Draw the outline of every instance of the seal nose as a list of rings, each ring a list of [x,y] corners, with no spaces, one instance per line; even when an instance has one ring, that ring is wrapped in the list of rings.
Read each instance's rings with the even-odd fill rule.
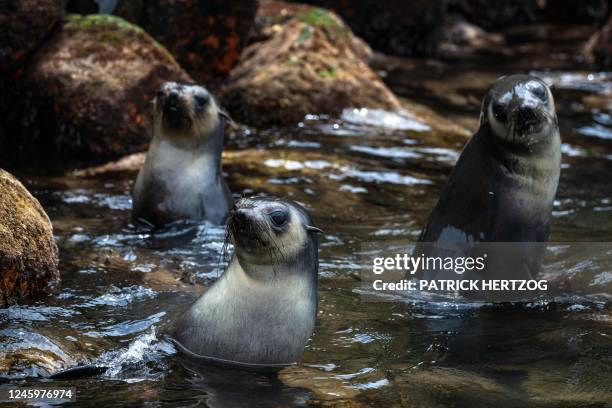
[[[535,111],[531,106],[525,105],[521,105],[520,107],[519,105],[517,112],[520,119],[528,123],[535,122],[537,118],[536,115]]]
[[[171,90],[168,94],[168,101],[173,104],[176,104],[178,101],[179,95],[178,91],[174,90]]]
[[[241,225],[247,220],[247,215],[245,210],[243,209],[237,209],[234,214],[234,218],[237,223]]]

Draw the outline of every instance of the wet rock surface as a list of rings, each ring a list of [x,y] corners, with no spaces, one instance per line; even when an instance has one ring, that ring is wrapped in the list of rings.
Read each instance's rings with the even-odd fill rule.
[[[393,111],[400,108],[400,102],[363,60],[363,45],[356,47],[356,41],[352,33],[334,13],[316,7],[296,8],[280,2],[263,3],[260,15],[269,21],[274,21],[269,15],[291,15],[281,24],[273,24],[267,40],[252,44],[245,51],[238,66],[231,73],[228,84],[221,92],[221,100],[236,120],[257,126],[296,124],[308,114],[321,114],[338,115],[345,107],[367,107]]]
[[[149,139],[150,103],[161,83],[171,80],[190,81],[190,77],[181,69],[170,54],[141,29],[115,17],[100,15],[81,16],[71,15],[66,20],[62,28],[35,56],[21,79],[6,85],[6,128],[0,140],[4,153],[9,148],[17,150],[79,154],[83,157],[92,157],[121,155],[145,148]]]
[[[147,2],[122,0],[117,6],[116,14],[142,27],[172,53],[184,69],[197,81],[208,85],[211,80],[225,77],[237,63],[241,52],[246,44],[248,34],[254,20],[258,4],[257,0],[239,1],[216,0],[203,2],[196,0],[156,0]]]
[[[20,69],[24,63],[43,42],[60,22],[64,14],[64,2],[60,0],[9,0],[0,3],[0,41],[0,77],[9,77],[18,75]]]
[[[17,179],[7,172],[0,169],[0,307],[5,306],[43,294],[48,292],[52,285],[59,281],[58,259],[58,250],[53,238],[52,226],[46,213],[40,204]]]

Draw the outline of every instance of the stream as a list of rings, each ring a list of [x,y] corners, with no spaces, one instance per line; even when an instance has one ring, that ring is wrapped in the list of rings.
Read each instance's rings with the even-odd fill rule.
[[[347,109],[340,119],[310,115],[293,128],[269,129],[228,140],[224,157],[225,178],[236,197],[264,193],[303,202],[324,234],[320,240],[319,306],[317,327],[300,363],[274,376],[193,367],[177,358],[175,349],[162,336],[163,328],[191,304],[222,272],[228,256],[224,252],[225,228],[185,222],[154,233],[134,230],[129,223],[134,172],[112,172],[89,176],[22,165],[9,168],[41,202],[53,222],[56,240],[60,250],[62,281],[57,293],[40,301],[0,310],[0,384],[19,386],[74,386],[78,389],[77,405],[114,406],[234,406],[291,406],[344,403],[348,406],[507,407],[598,407],[612,404],[612,261],[612,177],[612,118],[609,107],[612,90],[611,72],[584,72],[578,64],[563,59],[545,65],[526,57],[514,66],[490,59],[488,64],[397,60],[378,60],[379,69],[386,67],[385,80],[396,94],[426,103],[430,108],[473,131],[477,125],[480,99],[499,75],[522,70],[540,76],[553,87],[562,138],[562,174],[553,212],[549,251],[563,250],[560,243],[589,241],[608,258],[593,260],[588,251],[563,261],[548,260],[544,268],[545,276],[571,282],[570,289],[550,299],[514,305],[475,304],[460,300],[398,299],[363,300],[359,274],[370,265],[360,253],[364,242],[415,242],[467,138],[437,132],[410,117],[360,109]],[[111,367],[104,375],[63,382],[42,379],[53,372],[87,362]]]

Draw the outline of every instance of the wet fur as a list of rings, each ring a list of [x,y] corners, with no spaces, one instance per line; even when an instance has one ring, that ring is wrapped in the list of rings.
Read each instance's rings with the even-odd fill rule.
[[[237,247],[223,276],[198,299],[194,304],[176,323],[170,336],[195,355],[242,363],[266,365],[289,364],[297,361],[314,329],[317,306],[318,247],[316,235],[307,232],[305,228],[311,221],[304,209],[292,203],[286,203],[291,210],[290,229],[279,235],[261,222],[254,224],[249,234],[258,239],[255,253],[246,253],[236,238],[236,227],[231,218],[228,227],[229,236]],[[255,211],[259,211],[260,202],[252,204]]]
[[[542,140],[528,140],[520,145],[516,139],[501,137],[495,133],[488,119],[492,99],[497,96],[492,92],[484,99],[481,126],[465,147],[449,178],[448,182],[430,216],[426,227],[421,234],[420,241],[434,245],[418,245],[415,254],[431,255],[440,246],[456,243],[495,242],[543,242],[547,240],[552,207],[558,184],[561,158],[559,133],[553,104],[551,112],[540,112],[539,120],[549,120],[549,126],[543,130],[547,133]],[[512,278],[533,278],[539,272],[543,246],[524,246],[525,264],[512,270]],[[498,270],[504,276],[503,268],[488,268]],[[510,137],[516,137],[513,131],[509,133]]]
[[[174,221],[184,219],[205,220],[219,224],[223,223],[232,204],[231,194],[222,176],[221,159],[226,120],[212,97],[205,111],[201,112],[185,101],[185,113],[189,127],[178,131],[165,128],[163,121],[163,108],[156,102],[153,136],[144,166],[139,173],[134,187],[132,219],[135,223],[147,223],[156,226],[162,226]]]

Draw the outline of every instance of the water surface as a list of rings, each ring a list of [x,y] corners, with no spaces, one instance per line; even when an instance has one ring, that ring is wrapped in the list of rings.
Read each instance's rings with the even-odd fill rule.
[[[266,193],[303,202],[325,233],[320,244],[319,314],[316,330],[298,367],[270,376],[213,369],[199,370],[176,358],[174,350],[160,335],[165,325],[188,307],[223,271],[224,228],[182,222],[158,233],[139,232],[128,226],[133,173],[112,173],[89,177],[17,167],[13,170],[42,202],[53,222],[61,257],[62,284],[58,293],[42,301],[0,310],[0,381],[14,385],[40,385],[47,374],[76,364],[97,363],[112,367],[105,375],[69,382],[78,389],[79,404],[98,402],[102,406],[140,406],[144,400],[162,406],[290,406],[344,403],[379,406],[536,407],[609,406],[612,400],[612,312],[609,299],[612,286],[611,264],[593,262],[587,254],[556,264],[553,257],[546,270],[571,281],[571,289],[556,298],[533,303],[498,306],[429,298],[389,301],[363,301],[358,273],[368,266],[360,253],[363,242],[415,241],[466,139],[461,136],[438,132],[407,117],[357,109],[346,111],[340,119],[311,115],[293,128],[268,130],[229,141],[223,164],[230,187],[237,196]],[[436,71],[402,59],[388,69],[386,80],[397,94],[423,101],[438,112],[473,130],[477,124],[480,99],[493,80],[511,69],[536,73],[553,86],[563,141],[563,168],[551,226],[551,241],[612,242],[612,123],[609,107],[612,90],[612,73],[586,72],[571,62],[551,63],[548,70],[526,58],[518,66],[441,64]],[[44,385],[66,385],[47,380]]]

